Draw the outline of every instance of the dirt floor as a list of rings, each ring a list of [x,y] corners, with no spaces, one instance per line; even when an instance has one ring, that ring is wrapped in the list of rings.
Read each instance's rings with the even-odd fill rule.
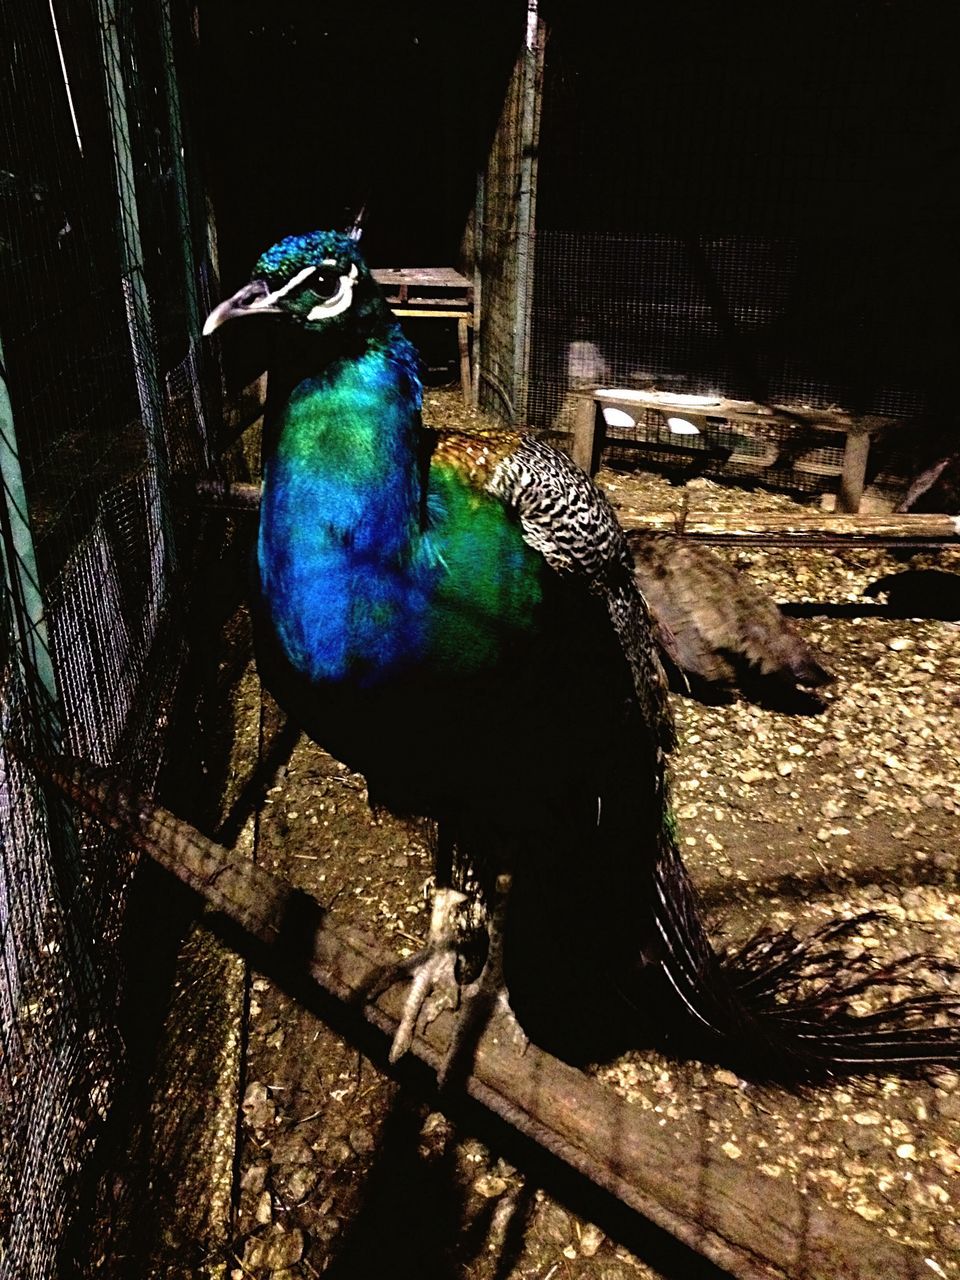
[[[837,676],[818,715],[792,716],[740,701],[714,707],[674,696],[680,743],[673,758],[673,786],[683,849],[718,936],[740,938],[764,924],[809,928],[837,915],[879,907],[887,919],[864,931],[863,942],[882,958],[920,949],[960,959],[957,852],[960,829],[960,631],[952,622],[893,619],[868,602],[863,616],[841,616],[879,576],[908,567],[885,551],[768,548],[720,551],[779,601],[823,606],[796,623]],[[440,1102],[397,1083],[268,980],[253,974],[248,997],[235,1237],[225,1263],[231,1277],[469,1277],[473,1280],[621,1280],[718,1274],[614,1219],[593,1223],[591,1198],[546,1170],[513,1164],[510,1145],[446,1114]],[[960,1077],[950,1073],[908,1084],[892,1078],[820,1088],[802,1097],[747,1085],[731,1073],[642,1052],[596,1067],[596,1076],[638,1107],[656,1112],[676,1137],[678,1153],[704,1133],[728,1159],[797,1185],[918,1249],[933,1275],[960,1276]],[[257,816],[256,859],[326,903],[333,921],[357,925],[402,957],[418,948],[427,921],[428,831],[370,812],[363,782],[301,736],[290,753],[280,749]],[[598,480],[623,510],[673,510],[682,496],[676,485],[647,473],[604,470]],[[692,481],[690,509],[790,510],[791,498]],[[266,698],[261,717],[261,753],[265,759],[282,734],[282,717]],[[960,551],[910,560],[960,571]],[[426,416],[449,421],[451,401],[434,391]]]

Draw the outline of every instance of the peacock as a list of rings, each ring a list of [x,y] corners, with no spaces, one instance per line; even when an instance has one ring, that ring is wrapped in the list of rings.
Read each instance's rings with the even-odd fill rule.
[[[567,456],[520,432],[424,431],[417,355],[387,306],[351,234],[319,231],[284,239],[261,255],[249,283],[211,312],[204,333],[240,317],[273,317],[277,350],[269,371],[253,612],[259,672],[284,708],[323,747],[366,777],[371,803],[436,820],[435,891],[426,947],[416,960],[393,1058],[404,1052],[421,1017],[458,996],[456,956],[464,904],[452,876],[453,851],[474,868],[491,935],[485,964],[466,992],[466,1005],[504,989],[525,1033],[568,1057],[614,1024],[633,1037],[656,1033],[671,1052],[721,1061],[755,1077],[783,1079],[960,1061],[956,1000],[948,991],[916,993],[863,1017],[850,1007],[876,981],[913,981],[909,963],[875,978],[866,962],[847,959],[860,920],[838,922],[808,939],[762,932],[738,950],[719,952],[710,943],[694,889],[681,860],[666,778],[673,731],[663,670],[627,543],[607,500]]]
[[[786,707],[820,709],[824,706],[812,691],[835,679],[808,643],[754,581],[703,546],[669,534],[635,531],[627,536],[634,557],[637,583],[650,611],[661,652],[671,673],[677,673],[679,686],[708,701],[725,700],[738,685],[761,700],[775,701]]]

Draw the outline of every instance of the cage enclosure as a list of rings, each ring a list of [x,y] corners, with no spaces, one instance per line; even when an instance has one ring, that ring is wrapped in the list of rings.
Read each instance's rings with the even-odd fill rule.
[[[758,485],[809,497],[840,490],[846,466],[898,498],[923,464],[956,450],[952,380],[957,346],[957,95],[950,6],[819,2],[790,6],[680,0],[668,7],[511,0],[484,5],[339,6],[296,0],[17,0],[0,18],[10,59],[2,97],[0,284],[0,543],[4,572],[0,636],[0,1276],[7,1280],[79,1275],[222,1275],[233,1266],[233,1215],[249,1188],[234,1185],[244,1019],[252,998],[243,961],[196,926],[196,908],[122,840],[72,810],[32,763],[61,751],[113,769],[225,843],[253,850],[272,760],[243,607],[252,522],[197,503],[197,480],[259,482],[260,363],[242,336],[224,354],[199,339],[204,315],[244,279],[261,249],[286,233],[346,224],[365,205],[364,254],[398,289],[413,268],[455,294],[396,294],[436,381],[462,379],[491,418],[554,438],[589,468],[598,461]]]

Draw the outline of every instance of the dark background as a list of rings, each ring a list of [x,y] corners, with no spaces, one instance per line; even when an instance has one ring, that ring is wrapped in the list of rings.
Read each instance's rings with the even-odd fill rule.
[[[544,241],[536,304],[557,314],[534,329],[534,377],[556,378],[564,341],[589,333],[604,347],[643,354],[655,372],[690,372],[693,384],[760,399],[779,394],[877,412],[950,412],[957,340],[960,106],[955,5],[907,0],[775,3],[674,0],[668,5],[541,0],[548,31],[539,158],[537,228]],[[224,289],[237,287],[262,248],[285,234],[345,223],[366,202],[365,252],[374,265],[458,265],[462,236],[524,30],[525,12],[519,0],[482,3],[338,4],[300,0],[212,0],[200,7],[201,93],[198,115],[217,214]],[[621,255],[590,240],[613,233],[629,239]],[[548,238],[559,231],[584,237],[559,249]]]

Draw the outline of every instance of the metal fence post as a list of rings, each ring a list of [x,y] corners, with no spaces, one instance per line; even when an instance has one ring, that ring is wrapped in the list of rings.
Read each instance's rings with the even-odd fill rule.
[[[47,757],[59,751],[62,745],[63,717],[49,639],[17,443],[13,409],[8,387],[2,342],[0,338],[0,553],[11,612],[11,629],[17,642],[15,658],[24,687],[34,739],[27,746]],[[40,784],[38,793],[60,897],[65,931],[72,944],[75,980],[87,999],[96,1003],[97,981],[85,922],[92,922],[79,847],[72,817],[59,794]]]
[[[174,567],[175,553],[166,494],[169,468],[162,416],[163,395],[156,363],[154,331],[144,270],[139,213],[115,0],[97,0],[106,96],[111,129],[119,210],[119,225],[123,274],[122,286],[142,421],[146,438],[147,456],[157,479],[154,497],[158,505],[164,559],[168,570]]]

